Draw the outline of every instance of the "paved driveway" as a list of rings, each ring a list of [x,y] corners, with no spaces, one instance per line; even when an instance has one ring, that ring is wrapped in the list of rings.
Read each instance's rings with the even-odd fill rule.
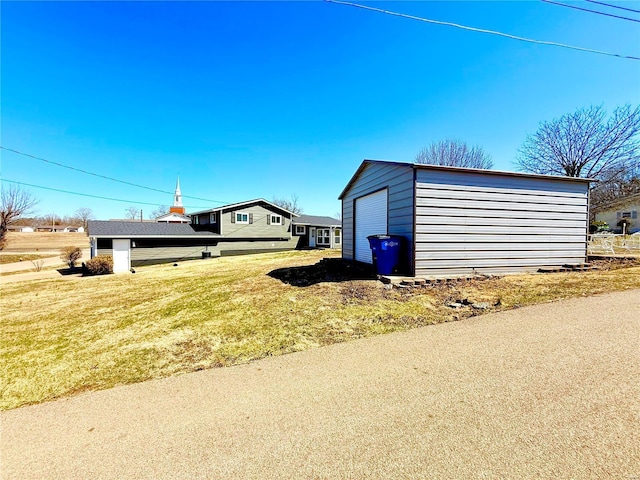
[[[212,370],[98,392],[2,413],[2,478],[13,479],[112,479],[135,478],[172,479],[368,478],[483,479],[640,479],[640,289],[531,307],[272,358],[237,367]]]

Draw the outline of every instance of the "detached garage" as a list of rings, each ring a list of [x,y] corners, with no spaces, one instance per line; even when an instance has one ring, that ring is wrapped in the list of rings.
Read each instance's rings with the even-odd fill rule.
[[[536,270],[541,267],[583,263],[586,259],[589,179],[537,175],[382,161],[364,160],[339,197],[342,201],[343,241],[343,258],[366,263],[373,263],[367,236],[378,234],[400,235],[406,239],[404,256],[406,274],[418,276],[439,276],[481,273],[512,273]]]

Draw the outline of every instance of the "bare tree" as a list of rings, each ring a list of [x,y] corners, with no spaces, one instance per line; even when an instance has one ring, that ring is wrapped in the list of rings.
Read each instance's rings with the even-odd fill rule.
[[[619,200],[635,195],[640,194],[640,171],[636,172],[632,169],[630,174],[618,179],[606,182],[599,182],[594,185],[590,192],[590,212],[591,220],[593,220],[596,212]]]
[[[53,212],[44,215],[39,218],[39,224],[44,227],[48,227],[53,228],[57,225],[61,224],[62,220],[60,216]]]
[[[137,219],[141,211],[134,206],[129,206],[125,211],[125,218],[129,220],[133,220]]]
[[[83,228],[86,230],[88,225],[88,221],[95,218],[93,213],[91,209],[86,207],[81,207],[76,210],[74,215],[77,220],[82,223]]]
[[[632,108],[629,104],[615,109],[608,119],[602,106],[593,106],[581,109],[548,122],[542,122],[537,132],[528,136],[520,149],[516,162],[520,170],[536,173],[592,178],[607,182],[615,182],[626,176],[631,168],[637,168],[640,151],[640,140],[638,136],[640,129],[640,106]]]
[[[10,225],[16,221],[22,216],[30,213],[38,202],[30,193],[17,186],[13,185],[6,186],[6,183],[2,189],[0,197],[0,251],[6,244],[6,234]]]
[[[296,214],[301,214],[303,210],[301,206],[298,203],[298,196],[293,193],[289,199],[284,198],[280,198],[274,197],[272,203],[276,204],[284,209]]]
[[[431,144],[419,151],[415,158],[415,163],[483,169],[490,169],[494,166],[490,155],[485,152],[480,146],[469,147],[465,142],[455,139],[445,139]]]
[[[149,214],[148,218],[151,220],[155,220],[156,218],[161,216],[169,212],[169,207],[168,207],[164,205],[160,205],[154,210]]]

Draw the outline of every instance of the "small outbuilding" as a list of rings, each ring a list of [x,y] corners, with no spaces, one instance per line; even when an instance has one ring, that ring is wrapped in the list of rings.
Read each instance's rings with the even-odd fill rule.
[[[367,236],[379,234],[397,235],[405,239],[402,255],[404,274],[419,276],[452,276],[479,273],[512,273],[535,270],[544,266],[585,263],[588,231],[588,179],[516,173],[385,161],[364,160],[339,197],[342,202],[343,258],[372,264],[372,256]]]

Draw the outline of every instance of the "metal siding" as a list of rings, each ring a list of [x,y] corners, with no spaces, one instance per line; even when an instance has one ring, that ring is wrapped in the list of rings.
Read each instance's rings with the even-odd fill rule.
[[[458,187],[468,191],[474,190],[492,192],[510,192],[544,194],[546,193],[553,196],[577,195],[585,195],[588,188],[588,182],[580,181],[568,181],[564,179],[554,178],[517,177],[506,175],[449,171],[427,170],[418,169],[417,174],[417,181],[419,186],[427,188],[454,188]]]
[[[389,206],[387,230],[389,234],[403,235],[409,243],[413,243],[413,170],[411,165],[401,164],[368,164],[345,193],[342,199],[343,228],[342,249],[343,259],[355,260],[354,243],[354,230],[355,226],[354,209],[356,199],[383,188],[387,188],[389,193]],[[409,249],[409,257],[412,249]]]
[[[441,233],[453,235],[478,234],[484,234],[491,235],[495,234],[502,235],[539,235],[552,236],[564,230],[574,230],[571,227],[557,228],[552,225],[544,227],[535,227],[527,225],[510,225],[506,226],[480,225],[444,225],[440,224],[422,225],[416,225],[416,234],[429,233]],[[584,222],[580,222],[579,229],[584,228]],[[584,237],[584,232],[573,233]]]
[[[416,201],[417,207],[422,207],[469,208],[475,208],[487,211],[485,216],[490,216],[493,210],[522,211],[526,212],[535,211],[570,213],[583,213],[586,209],[586,200],[584,205],[569,205],[560,203],[554,204],[543,204],[535,202],[528,203],[484,200],[454,199],[445,199],[429,197],[428,190],[421,190],[418,194],[419,196]]]
[[[434,253],[438,251],[458,252],[475,251],[486,252],[491,250],[508,251],[527,251],[540,250],[544,251],[551,250],[572,250],[576,247],[575,243],[583,244],[582,240],[577,236],[572,238],[576,239],[574,243],[569,242],[543,243],[523,243],[511,242],[507,245],[496,243],[464,242],[418,243],[417,250],[418,256],[422,252]]]
[[[419,207],[415,208],[417,216],[427,216],[436,218],[440,218],[440,222],[444,221],[443,217],[449,218],[454,217],[474,217],[481,218],[528,219],[569,220],[574,220],[585,221],[584,212],[571,213],[565,212],[537,211],[494,210],[467,208],[464,209],[452,207]]]
[[[587,203],[588,183],[539,178],[527,178],[454,172],[419,170],[417,174],[416,199],[416,258],[415,273],[422,276],[467,274],[480,272],[491,273],[506,273],[534,270],[542,266],[584,262],[586,252]]]
[[[355,260],[367,263],[372,263],[372,258],[371,251],[367,237],[370,235],[381,234],[386,234],[388,225],[387,218],[387,213],[388,191],[385,189],[378,192],[361,197],[356,199],[355,244]]]
[[[448,233],[442,234],[416,234],[417,246],[430,243],[450,243],[454,242],[497,243],[504,243],[507,249],[509,244],[514,242],[529,243],[538,243],[542,242],[547,243],[578,243],[582,245],[586,245],[586,234],[574,232],[573,236],[570,231],[569,234],[559,234],[552,237],[537,235],[489,235],[485,234],[471,235],[453,235]]]
[[[530,193],[524,194],[519,193],[514,189],[509,189],[509,192],[473,191],[460,188],[449,188],[445,189],[431,188],[424,188],[421,184],[418,190],[418,195],[423,196],[423,192],[430,198],[449,199],[470,201],[471,200],[487,200],[499,202],[506,202],[510,204],[517,202],[543,204],[557,204],[560,197],[563,205],[574,205],[585,206],[587,202],[587,198],[583,195],[566,195],[559,197],[549,194]]]
[[[446,221],[451,225],[465,225],[469,226],[474,225],[511,226],[515,223],[513,218],[478,217],[464,216],[455,217],[451,216]],[[585,227],[587,223],[585,220],[546,219],[541,218],[528,219],[528,225],[532,227],[545,227],[549,226],[562,228],[581,227]],[[441,225],[443,220],[442,217],[430,216],[423,216],[421,223],[422,229],[428,232],[432,230],[425,230],[425,226]]]

